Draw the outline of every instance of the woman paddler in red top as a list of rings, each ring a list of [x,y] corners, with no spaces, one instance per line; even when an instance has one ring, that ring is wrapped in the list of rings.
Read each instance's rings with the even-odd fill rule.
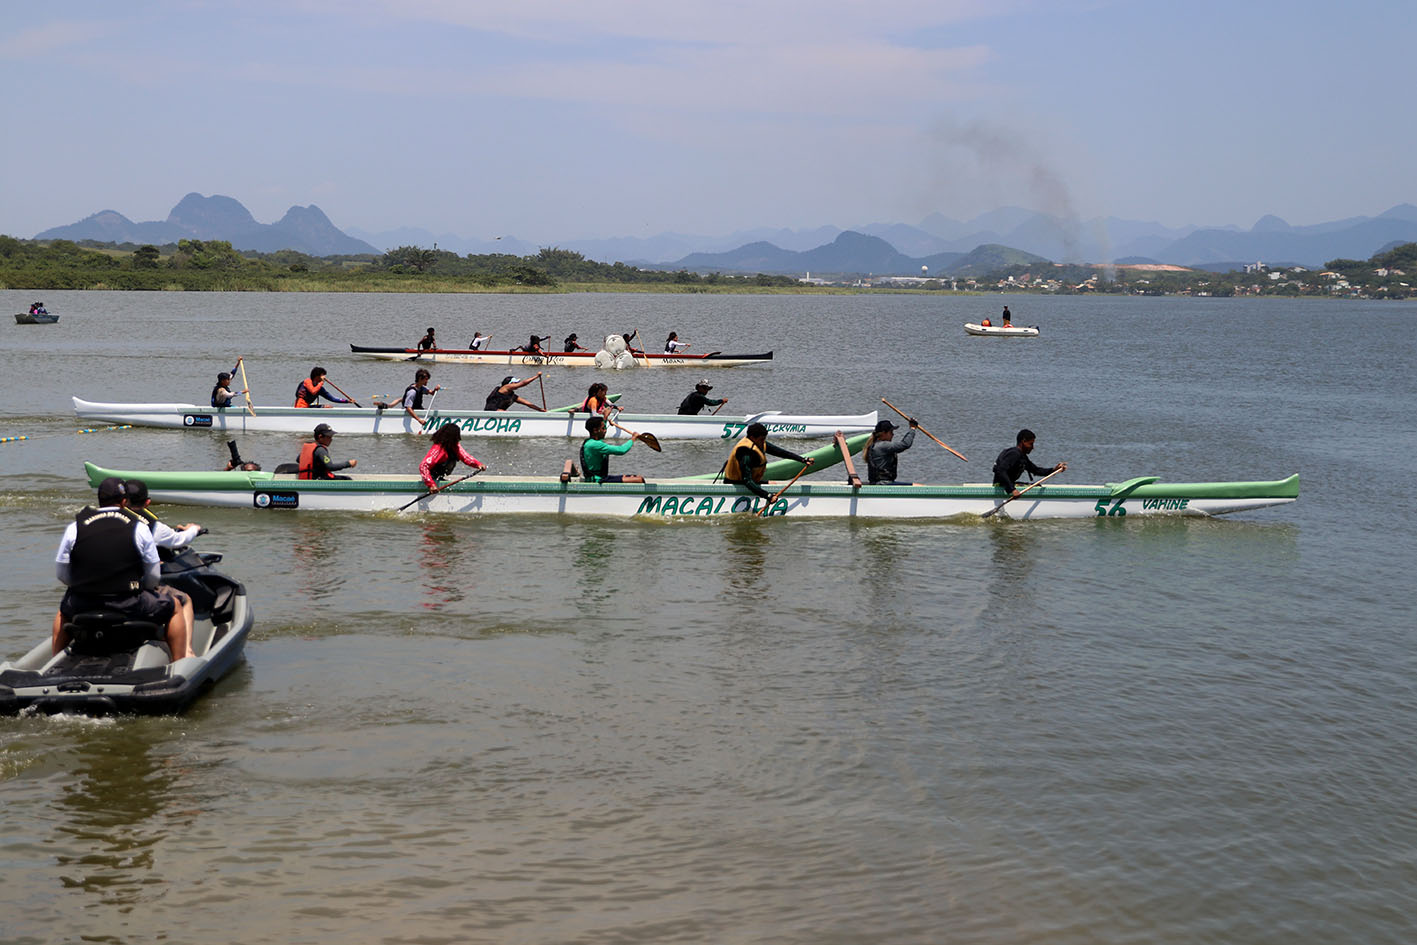
[[[432,435],[432,444],[420,464],[419,471],[425,487],[430,491],[438,491],[441,487],[435,482],[449,476],[460,461],[478,471],[485,470],[486,466],[466,451],[460,444],[461,436],[460,426],[453,422],[447,422]]]

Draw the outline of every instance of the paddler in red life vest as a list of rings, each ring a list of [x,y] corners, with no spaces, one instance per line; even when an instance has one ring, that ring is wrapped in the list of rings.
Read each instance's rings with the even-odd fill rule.
[[[607,385],[601,381],[589,385],[587,396],[577,411],[600,415],[609,418],[614,407],[609,398]]]
[[[348,476],[334,475],[337,471],[357,466],[357,460],[333,461],[330,456],[329,449],[335,431],[327,424],[321,423],[315,427],[313,432],[314,442],[303,443],[297,463],[299,479],[330,480],[336,479],[347,480]]]
[[[328,406],[317,402],[320,397],[337,404],[348,404],[352,402],[325,389],[326,370],[320,366],[316,366],[311,370],[309,378],[301,381],[297,388],[293,407],[300,408],[323,407]]]
[[[772,497],[760,484],[764,478],[768,455],[789,459],[807,466],[814,465],[814,460],[789,451],[767,442],[767,427],[756,421],[748,426],[744,437],[738,441],[724,466],[724,478],[726,482],[741,485],[759,497],[766,499]]]
[[[485,470],[486,466],[466,451],[461,445],[461,430],[456,422],[447,422],[431,436],[431,445],[420,465],[419,470],[424,486],[431,492],[441,491],[437,481],[448,477],[460,461],[478,471]]]

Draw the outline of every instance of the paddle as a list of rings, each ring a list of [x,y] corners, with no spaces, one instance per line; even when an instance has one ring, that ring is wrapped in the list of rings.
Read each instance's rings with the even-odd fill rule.
[[[441,384],[433,390],[425,409],[426,416],[421,425],[426,428],[427,422],[426,418],[432,416],[433,403],[441,389]]]
[[[642,347],[641,352],[644,358],[644,363],[646,367],[649,367],[650,363],[648,358],[647,349],[643,338],[640,338]],[[632,333],[632,337],[640,337],[637,328]],[[627,348],[628,346],[628,340],[627,342]]]
[[[547,407],[544,386],[544,381],[541,372],[538,372],[537,377],[540,387],[542,402],[542,412],[547,412]]]
[[[662,452],[662,448],[656,436],[651,433],[636,433],[610,420],[609,424],[630,435],[632,439],[639,440],[644,443],[647,447],[656,452]]]
[[[362,407],[362,405],[341,389],[326,377],[326,382],[338,392],[357,407]]]
[[[855,469],[854,464],[843,433],[839,430],[834,433],[833,439],[842,457],[847,474],[847,483],[853,488],[860,488],[862,484],[861,480]]]
[[[400,507],[397,511],[401,512],[420,501],[436,493],[443,491],[476,475],[482,471],[481,469],[476,469],[472,472],[442,486],[429,491],[417,497],[413,500]]]
[[[726,398],[724,398],[723,402],[718,405],[711,413],[711,415],[716,415],[722,407],[726,405]]]
[[[1015,499],[1020,497],[1035,487],[1039,486],[1064,470],[1059,469],[1039,479],[1018,492],[1018,494],[1011,496],[997,506],[983,513],[980,518],[987,518],[995,514],[1006,505]]]
[[[766,517],[773,505],[801,476],[805,474],[810,467],[809,465],[803,465],[794,477],[780,490],[767,501],[758,517]]]
[[[243,384],[246,408],[253,418],[256,415],[249,392],[249,384],[246,373],[244,369],[244,356],[238,356],[238,361],[235,367],[240,369]]]
[[[968,462],[967,458],[927,431],[917,423],[917,429],[939,445],[955,455],[962,460]],[[882,402],[888,406],[903,418],[909,420],[911,419],[908,415],[884,398],[881,398]]]

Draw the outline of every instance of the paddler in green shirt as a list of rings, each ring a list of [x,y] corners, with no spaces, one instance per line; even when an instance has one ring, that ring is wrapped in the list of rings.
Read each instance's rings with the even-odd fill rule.
[[[609,456],[627,453],[633,446],[633,438],[617,445],[604,442],[607,426],[605,418],[599,415],[593,415],[584,422],[589,437],[583,442],[580,452],[583,480],[587,482],[603,483],[644,483],[644,477],[637,475],[612,475],[608,474]]]

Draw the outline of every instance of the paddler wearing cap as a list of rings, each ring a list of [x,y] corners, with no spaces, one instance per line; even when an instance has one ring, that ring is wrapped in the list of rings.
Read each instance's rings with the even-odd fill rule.
[[[743,486],[756,495],[765,499],[770,498],[769,493],[760,485],[765,475],[768,455],[789,459],[807,466],[814,465],[814,459],[802,456],[767,442],[767,427],[758,421],[748,425],[743,438],[738,441],[724,466],[723,474],[726,482]]]
[[[868,484],[891,485],[903,484],[897,482],[897,460],[898,454],[912,447],[918,423],[914,418],[908,418],[909,430],[898,442],[894,438],[894,432],[899,426],[886,419],[879,420],[862,453],[868,469]]]
[[[297,463],[298,469],[298,478],[320,480],[348,479],[351,477],[335,475],[337,471],[357,466],[357,460],[332,461],[329,450],[335,432],[328,424],[322,423],[314,427],[313,436],[314,440],[303,444]]]
[[[237,395],[246,393],[246,391],[233,392],[229,389],[232,376],[229,372],[223,371],[218,374],[216,383],[211,393],[210,403],[213,408],[224,408],[230,406]]]
[[[711,390],[713,386],[707,379],[703,379],[696,383],[695,389],[682,400],[677,411],[678,415],[698,415],[707,406],[717,407],[727,403],[728,398],[714,399],[707,396],[707,392]]]
[[[544,407],[527,400],[514,393],[519,389],[532,383],[542,376],[542,371],[525,379],[510,376],[504,377],[501,383],[488,395],[483,410],[492,411],[506,411],[513,403],[518,403],[540,412],[546,412]]]

